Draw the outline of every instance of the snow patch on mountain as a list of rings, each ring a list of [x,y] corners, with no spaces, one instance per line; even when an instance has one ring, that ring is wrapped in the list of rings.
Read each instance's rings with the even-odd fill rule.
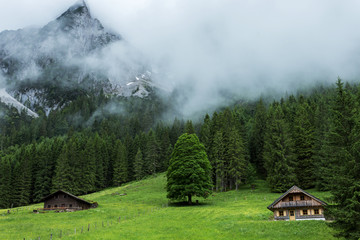
[[[3,88],[1,89],[0,90],[0,101],[8,105],[16,108],[19,112],[24,111],[30,116],[35,118],[39,117],[39,115],[28,108],[14,98],[5,91],[7,90]]]

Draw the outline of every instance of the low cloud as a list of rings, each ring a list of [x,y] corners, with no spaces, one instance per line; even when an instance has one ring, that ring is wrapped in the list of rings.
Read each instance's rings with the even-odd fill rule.
[[[344,1],[330,0],[307,0],[295,1],[277,0],[273,1],[257,0],[196,0],[171,0],[167,1],[157,0],[125,1],[107,0],[99,1],[89,0],[87,2],[94,17],[98,18],[106,28],[122,35],[126,41],[142,55],[130,53],[123,45],[115,45],[108,48],[99,55],[86,58],[84,62],[92,69],[101,69],[115,79],[122,79],[123,66],[135,66],[142,61],[151,62],[152,68],[158,73],[152,78],[157,84],[171,90],[184,90],[176,102],[183,115],[190,116],[204,109],[211,108],[227,103],[229,95],[244,98],[255,98],[270,91],[279,93],[293,92],[300,88],[310,87],[318,83],[333,84],[339,76],[348,81],[358,80],[360,73],[360,2],[355,0]],[[45,6],[43,1],[38,0],[42,7],[50,7],[50,12],[59,14],[68,6],[68,2],[54,1]],[[31,14],[39,13],[36,4],[32,2]],[[120,64],[123,60],[127,59],[125,64]],[[35,18],[36,22],[40,22],[40,18]]]
[[[109,79],[111,83],[119,85],[123,85],[128,83],[129,79],[134,80],[136,76],[143,73],[151,68],[147,62],[145,56],[143,56],[135,49],[125,41],[117,41],[107,46],[100,50],[86,56],[82,56],[77,58],[68,59],[68,64],[76,65],[84,72],[91,72],[105,76]]]
[[[211,108],[225,103],[229,94],[244,98],[254,98],[269,91],[281,93],[295,91],[300,88],[310,87],[320,82],[327,84],[334,83],[338,76],[350,81],[359,79],[360,47],[360,2],[354,0],[343,2],[332,0],[313,1],[309,0],[295,1],[278,0],[269,2],[260,0],[251,1],[217,0],[206,1],[174,0],[169,1],[149,0],[137,5],[124,1],[119,8],[108,8],[107,3],[117,4],[112,1],[99,2],[89,0],[89,4],[94,13],[105,25],[119,32],[157,66],[165,75],[155,79],[158,84],[171,88],[184,88],[189,93],[180,100],[179,106],[184,114],[189,116],[205,108]]]
[[[112,101],[101,107],[96,110],[89,119],[86,124],[88,125],[92,125],[93,124],[95,120],[100,119],[109,115],[120,115],[127,114],[125,107],[118,103]]]

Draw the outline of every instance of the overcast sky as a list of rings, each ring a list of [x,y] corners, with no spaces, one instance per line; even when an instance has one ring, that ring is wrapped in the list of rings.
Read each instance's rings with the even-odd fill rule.
[[[217,105],[222,97],[218,90],[223,89],[222,93],[229,92],[241,95],[256,96],[269,89],[277,89],[283,91],[291,91],[298,87],[310,85],[317,81],[334,83],[339,76],[346,80],[360,79],[360,0],[302,0],[296,1],[280,0],[106,0],[88,0],[87,3],[94,17],[98,18],[105,27],[120,34],[152,61],[154,65],[163,67],[170,77],[157,79],[160,84],[191,85],[193,96],[184,107],[196,112],[203,105]],[[7,29],[15,29],[33,25],[41,26],[54,19],[77,1],[71,0],[0,0],[0,31]]]

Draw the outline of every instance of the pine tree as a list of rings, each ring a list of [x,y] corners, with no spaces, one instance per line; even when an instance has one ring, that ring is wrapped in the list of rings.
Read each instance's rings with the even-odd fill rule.
[[[46,178],[47,172],[49,170],[47,167],[49,156],[51,155],[51,150],[50,148],[51,146],[49,141],[43,141],[43,142],[37,145],[33,144],[33,147],[36,147],[36,154],[35,158],[36,158],[34,165],[34,171],[33,169],[35,179],[34,184],[34,188],[35,188],[34,192],[33,197],[34,202],[37,202],[41,200],[44,196],[48,195],[50,190],[48,184],[49,180],[51,183],[51,178],[50,180]]]
[[[326,146],[327,146],[327,134],[329,131],[329,115],[330,111],[328,101],[322,96],[317,96],[318,102],[313,104],[316,105],[314,117],[314,126],[315,124],[314,137],[315,141],[314,146],[314,153],[313,157],[315,164],[315,168],[318,169],[315,173],[316,181],[316,188],[322,191],[326,191],[330,190],[329,181],[329,177],[327,177],[331,175],[331,172],[327,166],[329,164],[328,161]]]
[[[200,130],[200,136],[199,138],[201,142],[205,147],[207,153],[209,156],[211,144],[212,139],[211,138],[211,133],[210,129],[211,125],[211,120],[209,115],[207,113],[205,117],[205,118]]]
[[[265,160],[264,159],[264,153],[263,155],[266,128],[267,116],[267,112],[264,104],[262,99],[260,99],[256,107],[251,134],[250,155],[251,160],[255,165],[257,169],[259,174],[265,177],[266,175],[266,171],[264,165]]]
[[[189,121],[186,121],[185,128],[185,133],[191,134],[195,133],[195,132],[192,121],[191,120],[187,120]]]
[[[152,130],[150,130],[147,139],[145,160],[145,168],[146,172],[148,175],[152,175],[156,173],[158,169],[159,165],[159,145],[154,133]]]
[[[98,134],[95,134],[94,141],[94,148],[96,160],[96,176],[95,185],[97,190],[103,189],[106,185],[106,176],[105,172],[107,171],[103,168],[105,168],[104,163],[109,157],[107,149],[103,140]]]
[[[170,132],[169,136],[170,138],[171,143],[173,146],[176,142],[179,136],[183,133],[184,133],[184,125],[183,121],[179,120],[180,119],[175,118],[172,126]]]
[[[32,165],[31,158],[29,153],[29,149],[27,149],[23,144],[16,153],[15,161],[16,161],[13,171],[12,179],[15,196],[14,194],[14,203],[16,203],[16,206],[28,205],[31,201],[32,179]]]
[[[299,187],[306,189],[311,188],[315,186],[315,169],[313,156],[314,150],[314,129],[311,120],[312,113],[309,106],[302,96],[301,96],[298,104],[295,116],[294,123],[293,137],[294,139],[294,152],[296,156],[296,167],[295,171],[297,176]]]
[[[61,190],[68,191],[73,193],[75,189],[74,188],[73,184],[75,180],[74,178],[70,160],[70,152],[69,154],[70,149],[68,145],[69,144],[65,144],[63,148],[62,152],[58,158],[55,170],[55,176],[53,177],[52,192],[59,190]]]
[[[275,104],[270,108],[269,113],[269,121],[265,138],[264,152],[265,166],[267,173],[267,180],[273,192],[283,192],[296,183],[296,177],[294,165],[295,156],[296,157],[292,151],[293,143],[289,133],[289,128],[284,119],[284,115],[282,110],[280,106]]]
[[[211,178],[211,166],[209,161],[208,161],[204,146],[200,142],[198,138],[195,134],[186,134],[181,135],[175,145],[170,162],[170,165],[167,172],[167,198],[175,200],[181,200],[187,197],[190,205],[192,202],[192,196],[204,197],[205,198],[211,194],[212,185]]]
[[[128,168],[127,163],[128,165],[126,149],[125,147],[120,140],[117,140],[115,144],[116,152],[116,156],[114,164],[113,182],[115,186],[119,186],[123,183],[127,182],[128,180]]]
[[[214,139],[214,143],[212,151],[213,153],[214,163],[212,164],[214,169],[215,169],[215,177],[216,191],[225,191],[226,189],[226,184],[225,180],[227,179],[227,173],[226,169],[227,169],[225,158],[225,151],[223,139],[223,135],[221,131],[217,131],[215,134]]]
[[[79,160],[82,166],[82,171],[79,179],[77,180],[81,183],[80,192],[83,193],[88,193],[96,191],[96,159],[94,147],[94,143],[92,138],[88,138],[83,150],[81,150],[81,157]]]
[[[156,127],[155,136],[156,134],[156,139],[158,143],[159,147],[159,163],[158,172],[162,172],[167,170],[166,169],[168,168],[168,163],[170,156],[168,152],[169,145],[171,145],[170,143],[169,132],[169,128],[167,127],[162,123]]]
[[[12,202],[11,201],[12,192],[11,179],[12,179],[11,174],[11,168],[9,156],[4,157],[0,158],[0,204],[0,208],[8,208],[10,207]]]
[[[231,128],[228,134],[229,134],[227,145],[225,148],[226,152],[225,154],[228,159],[229,164],[228,165],[228,173],[230,184],[230,188],[231,190],[234,183],[235,189],[238,190],[240,184],[245,182],[247,169],[248,167],[248,163],[245,157],[245,151],[242,138],[238,131],[234,128]]]
[[[134,164],[134,171],[135,175],[134,175],[136,180],[140,180],[145,176],[144,165],[143,155],[140,148],[138,148],[137,155],[136,153]]]
[[[330,180],[330,186],[332,195],[332,199],[336,204],[328,208],[328,214],[333,216],[336,220],[329,224],[338,231],[337,236],[355,240],[360,238],[360,230],[359,226],[360,216],[360,152],[359,153],[360,145],[360,116],[359,103],[355,103],[352,95],[348,89],[343,87],[342,79],[338,79],[337,86],[337,94],[335,102],[333,106],[333,112],[329,136],[328,147],[333,149],[330,158],[332,173]]]
[[[145,145],[146,140],[145,133],[144,135],[143,132],[139,135],[137,135],[136,134],[135,139],[132,139],[130,135],[126,135],[123,143],[126,150],[127,156],[126,155],[128,170],[128,179],[131,180],[135,179],[134,173],[135,175],[134,169],[135,155],[136,157],[137,149],[141,146],[142,148],[144,144]]]

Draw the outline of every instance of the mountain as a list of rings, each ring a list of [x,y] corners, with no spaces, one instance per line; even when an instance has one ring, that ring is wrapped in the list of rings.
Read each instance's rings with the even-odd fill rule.
[[[52,109],[59,107],[83,94],[99,94],[101,90],[106,94],[127,97],[131,96],[146,97],[153,86],[151,82],[151,71],[139,53],[119,35],[106,30],[98,19],[92,17],[88,7],[84,1],[79,1],[53,21],[41,28],[30,28],[13,31],[4,31],[0,33],[0,77],[6,79],[0,85],[6,86],[1,92],[1,100],[12,96],[12,106],[18,106],[18,110],[24,108],[29,112],[41,109],[47,113]]]
[[[7,105],[14,107],[20,112],[20,111],[25,110],[28,115],[34,117],[38,117],[38,114],[32,111],[26,107],[22,104],[7,93],[5,89],[0,89],[0,101],[6,104]]]

